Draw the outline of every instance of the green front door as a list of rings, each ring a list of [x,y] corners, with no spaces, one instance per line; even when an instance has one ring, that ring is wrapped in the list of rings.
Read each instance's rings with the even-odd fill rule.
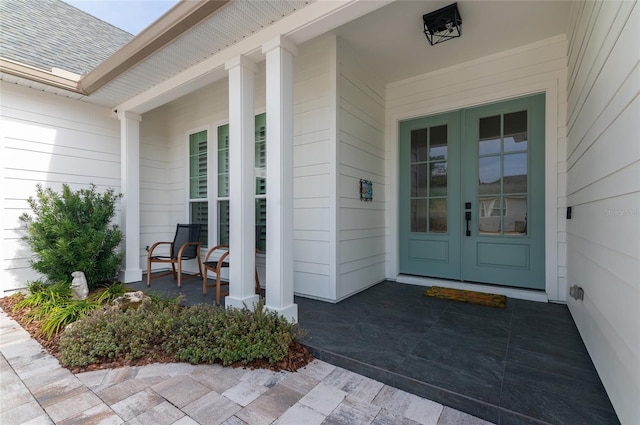
[[[406,274],[536,289],[544,289],[544,94],[402,122],[400,126],[400,272]]]

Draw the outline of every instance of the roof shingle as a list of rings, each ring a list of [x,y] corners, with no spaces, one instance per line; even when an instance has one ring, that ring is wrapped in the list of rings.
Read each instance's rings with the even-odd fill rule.
[[[60,0],[0,0],[0,56],[24,64],[48,71],[55,67],[82,75],[87,73],[131,40],[134,36],[78,9]]]

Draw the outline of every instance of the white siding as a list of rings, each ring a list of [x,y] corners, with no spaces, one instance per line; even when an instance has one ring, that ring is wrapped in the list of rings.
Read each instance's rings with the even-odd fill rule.
[[[26,200],[35,194],[36,183],[59,190],[64,182],[75,190],[88,187],[93,182],[100,192],[110,187],[120,192],[120,125],[118,120],[113,118],[110,110],[16,85],[0,82],[2,105],[0,116],[0,126],[2,134],[1,157],[2,172],[1,191],[1,222],[2,270],[0,293],[26,287],[27,280],[33,280],[39,277],[29,266],[30,252],[22,239],[21,224],[18,219],[21,214],[30,211]]]
[[[385,86],[366,65],[357,59],[357,53],[343,41],[338,40],[338,143],[337,160],[338,186],[337,203],[338,207],[337,224],[338,234],[337,259],[337,299],[342,299],[383,280],[385,276],[385,262],[386,258],[385,211],[387,206],[385,192],[385,99]],[[359,185],[360,179],[369,180],[373,182],[373,202],[364,202],[360,200]]]
[[[336,39],[332,35],[312,40],[298,47],[299,53],[294,60],[294,274],[295,292],[317,298],[331,300],[336,300],[335,257],[335,200],[336,194],[335,171],[336,133],[335,129]]]
[[[166,123],[167,115],[166,108],[159,108],[143,115],[140,125],[140,266],[142,270],[146,270],[147,253],[145,247],[150,246],[159,241],[172,241],[175,225],[170,225],[169,216],[172,209],[171,200],[171,185],[168,171],[170,162]]]
[[[584,302],[567,297],[569,308],[616,411],[622,423],[640,423],[640,280],[638,276],[640,269],[640,159],[640,101],[638,97],[640,89],[640,8],[636,2],[605,2],[576,2],[572,11],[572,25],[569,35],[569,59],[567,149],[567,205],[573,206],[573,218],[567,224],[567,285],[580,285],[584,290]]]
[[[562,35],[420,76],[389,84],[386,91],[387,109],[388,188],[389,193],[388,224],[388,245],[391,249],[386,277],[394,279],[398,276],[398,215],[397,211],[398,161],[398,124],[401,120],[444,112],[542,92],[546,93],[545,216],[546,295],[552,300],[564,300],[566,295],[565,268],[564,258],[565,222],[559,218],[564,216],[564,166],[566,107],[566,40]]]
[[[216,206],[215,198],[217,153],[216,149],[217,127],[228,122],[228,81],[224,79],[147,113],[143,115],[141,133],[141,247],[160,241],[173,241],[176,223],[189,223],[188,198],[188,165],[189,134],[196,131],[207,130],[209,163],[210,219],[210,229],[211,245],[216,243],[217,234],[214,229],[217,217],[211,215]],[[197,266],[194,260],[185,264],[186,272],[197,272]],[[257,90],[264,89],[264,84],[256,84]],[[143,255],[142,269],[146,271],[146,263]],[[207,254],[203,249],[202,256]]]

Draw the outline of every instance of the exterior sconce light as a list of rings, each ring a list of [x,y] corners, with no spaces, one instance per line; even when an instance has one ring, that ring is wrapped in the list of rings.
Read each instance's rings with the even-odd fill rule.
[[[424,28],[424,32],[429,42],[432,46],[439,43],[461,36],[461,24],[462,22],[456,2],[433,12],[423,15]]]

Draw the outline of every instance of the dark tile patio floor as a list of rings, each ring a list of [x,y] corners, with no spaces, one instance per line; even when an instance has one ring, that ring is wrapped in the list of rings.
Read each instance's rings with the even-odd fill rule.
[[[505,310],[430,298],[423,295],[425,287],[385,281],[336,304],[297,297],[300,326],[308,332],[304,342],[317,358],[395,387],[495,423],[504,424],[619,424],[618,419],[568,310],[565,305],[539,303],[509,298]],[[152,281],[151,291],[169,296],[184,295],[184,304],[213,303],[213,292],[203,297],[201,281],[196,279],[185,280],[180,291],[171,277]],[[146,289],[146,284],[141,282],[129,285],[136,289]]]

